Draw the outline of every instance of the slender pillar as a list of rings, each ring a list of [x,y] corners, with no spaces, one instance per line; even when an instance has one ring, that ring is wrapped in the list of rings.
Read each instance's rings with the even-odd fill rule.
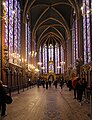
[[[24,60],[25,58],[25,23],[22,22],[21,29],[21,56]]]
[[[1,28],[1,40],[0,41],[1,41],[0,51],[1,50],[1,57],[0,57],[1,58],[1,78],[4,83],[6,81],[6,72],[4,71],[5,66],[4,66],[6,62],[6,67],[8,67],[8,64],[7,63],[8,63],[8,60],[6,56],[9,54],[7,52],[8,52],[8,48],[5,47],[5,20],[3,19],[1,20],[1,27],[0,28]],[[4,6],[2,5],[3,0],[0,0],[1,3],[0,2],[1,10],[0,11],[1,13],[0,16],[2,16],[3,17],[3,15],[5,15],[5,12],[3,12]],[[6,50],[4,51],[4,50]],[[7,53],[7,55],[6,54]],[[7,50],[6,49],[7,49]],[[7,51],[7,52],[6,51]]]
[[[1,54],[1,17],[0,20],[0,81],[2,77],[1,76],[1,63],[2,59]],[[0,0],[0,17],[1,15],[1,10],[2,0]]]
[[[21,48],[20,53],[22,61],[22,64],[21,64],[23,68],[22,75],[23,79],[22,77],[23,90],[24,92],[24,81],[25,71],[25,67],[24,69],[25,65],[24,66],[25,62],[25,41],[26,43],[25,36],[25,23],[27,22],[23,21],[23,13],[21,11],[21,42],[20,40]]]
[[[78,44],[79,42],[78,47],[79,48],[78,51],[79,49],[78,53],[78,57],[82,57],[82,59],[84,59],[84,55],[83,50],[84,52],[83,39],[83,30],[82,21],[83,23],[82,18],[83,20],[81,11],[80,9],[79,18],[77,18],[78,25],[77,29],[78,27]],[[80,5],[81,7],[81,2]]]
[[[59,46],[59,65],[60,67],[61,57],[61,43]],[[59,74],[61,74],[61,67],[59,70]]]
[[[49,59],[48,56],[49,56],[48,53],[49,55],[48,50],[48,43],[47,45],[47,74],[49,72],[49,68],[48,63]]]

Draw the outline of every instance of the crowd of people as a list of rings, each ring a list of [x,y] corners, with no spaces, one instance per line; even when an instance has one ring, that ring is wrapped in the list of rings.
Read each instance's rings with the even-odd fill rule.
[[[49,80],[46,79],[38,78],[37,83],[36,81],[38,89],[42,84],[43,88],[49,89],[47,88],[51,88],[52,85],[54,85],[57,90],[58,83],[62,90],[62,86],[64,85],[64,80],[65,79],[61,78],[55,80],[47,79]]]
[[[57,89],[58,84],[61,88],[62,89],[65,82],[66,84],[69,89],[69,91],[73,90],[74,94],[73,95],[73,99],[77,99],[80,103],[81,105],[82,103],[82,98],[84,94],[85,96],[85,91],[87,88],[87,80],[86,82],[85,78],[80,79],[82,78],[76,78],[72,80],[67,81],[66,82],[63,77],[60,78],[55,80],[47,79],[49,80],[45,79],[40,78],[42,79],[38,78],[38,80],[36,82],[38,89],[40,86],[44,86],[42,87],[47,89],[52,87],[52,85]],[[6,98],[7,93],[5,89],[5,87],[2,82],[1,80],[0,82],[0,110],[1,116],[5,116],[6,114],[6,104],[7,104],[5,100]],[[30,85],[30,80],[28,81],[29,83]]]

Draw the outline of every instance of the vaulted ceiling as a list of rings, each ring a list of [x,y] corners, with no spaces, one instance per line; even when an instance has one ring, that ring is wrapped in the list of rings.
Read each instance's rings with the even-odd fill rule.
[[[26,15],[29,14],[30,16],[29,21],[30,19],[31,25],[32,39],[34,40],[36,35],[36,42],[38,45],[38,46],[46,41],[46,40],[53,39],[58,42],[64,45],[65,45],[65,41],[67,38],[71,38],[71,32],[70,34],[71,24],[71,16],[73,13],[74,10],[78,18],[78,13],[79,11],[78,6],[77,6],[79,1],[77,0],[20,0],[22,1],[24,6],[23,7],[23,17],[25,22]]]

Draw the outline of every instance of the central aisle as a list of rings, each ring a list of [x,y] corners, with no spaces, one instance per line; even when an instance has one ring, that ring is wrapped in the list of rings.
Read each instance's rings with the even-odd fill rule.
[[[77,100],[73,100],[72,91],[70,93],[66,87],[61,91],[59,87],[56,90],[54,87],[50,88],[47,91],[46,89],[41,87],[39,88],[36,87],[28,90],[23,91],[25,92],[20,92],[20,94],[13,95],[13,102],[12,104],[7,106],[7,110],[8,112],[7,116],[2,119],[5,120],[89,120],[91,119],[87,116],[87,112],[90,112],[86,110],[90,109],[89,108],[88,104],[87,107],[83,106],[81,106],[75,101]]]

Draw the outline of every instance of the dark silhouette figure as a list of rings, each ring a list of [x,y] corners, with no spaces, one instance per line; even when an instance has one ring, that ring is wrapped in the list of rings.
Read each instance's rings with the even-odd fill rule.
[[[85,78],[82,78],[84,89],[83,93],[84,93],[85,96],[85,92],[87,88],[87,82]]]
[[[0,106],[1,116],[5,116],[6,108],[6,101],[5,103],[6,99],[6,91],[4,86],[3,85],[2,81],[0,81]]]
[[[37,81],[37,85],[38,89],[41,84],[41,82],[39,78]]]
[[[55,80],[54,83],[56,90],[57,88],[57,80]]]
[[[48,89],[48,81],[46,81],[46,89]]]
[[[43,88],[45,88],[45,81],[43,80],[41,81]]]
[[[60,83],[60,88],[61,86],[61,90],[64,84],[63,80],[61,78]]]
[[[49,82],[49,87],[51,87],[51,80],[47,81]]]
[[[69,80],[67,84],[67,86],[69,89],[70,92],[72,88],[72,80]]]
[[[76,84],[77,94],[77,100],[81,103],[82,102],[82,98],[84,89],[84,86],[82,80],[81,79],[77,81],[79,82]]]

